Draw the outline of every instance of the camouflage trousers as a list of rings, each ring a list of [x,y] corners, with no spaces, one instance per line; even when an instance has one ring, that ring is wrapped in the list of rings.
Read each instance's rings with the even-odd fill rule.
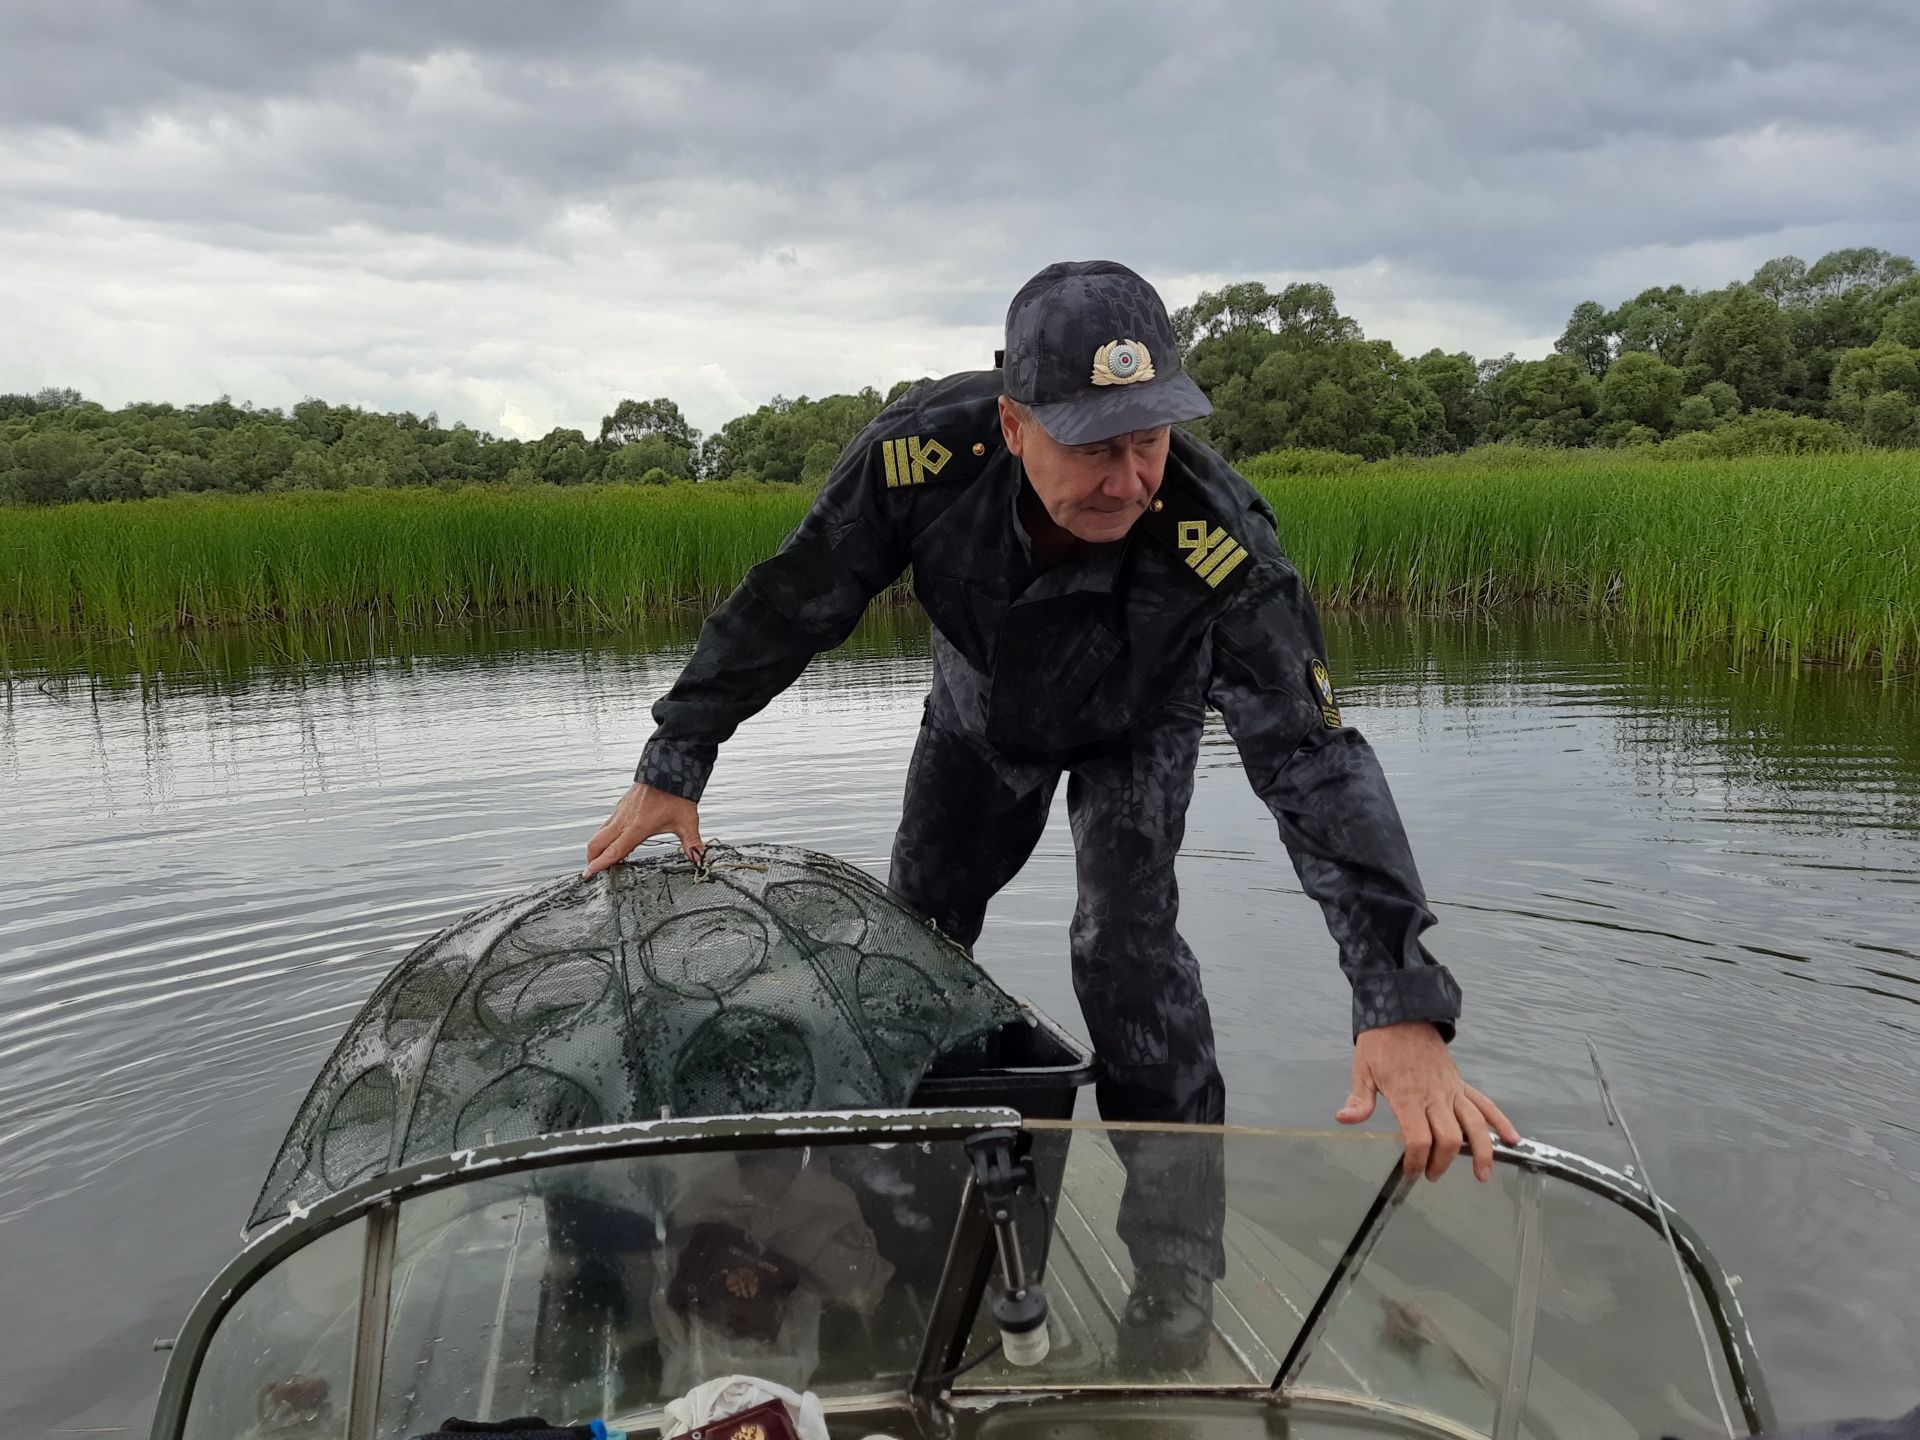
[[[1127,736],[1058,756],[1007,756],[942,715],[936,692],[916,744],[890,867],[889,886],[949,936],[970,947],[982,930],[987,902],[1023,868],[1042,834],[1060,777],[1065,774],[1076,857],[1077,903],[1069,933],[1073,983],[1100,1067],[1095,1096],[1103,1120],[1216,1125],[1224,1120],[1224,1089],[1196,958],[1178,931],[1175,859],[1183,839],[1204,717],[1200,702],[1174,703]],[[1176,1263],[1215,1277],[1221,1274],[1224,1185],[1219,1141],[1196,1136],[1165,1140],[1139,1133],[1112,1132],[1127,1174],[1118,1228],[1136,1263]]]

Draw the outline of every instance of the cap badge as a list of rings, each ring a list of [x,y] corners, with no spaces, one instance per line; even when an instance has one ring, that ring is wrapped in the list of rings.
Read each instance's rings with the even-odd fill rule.
[[[1103,344],[1095,353],[1091,379],[1094,385],[1123,385],[1154,379],[1155,371],[1147,348],[1136,340],[1126,339]]]

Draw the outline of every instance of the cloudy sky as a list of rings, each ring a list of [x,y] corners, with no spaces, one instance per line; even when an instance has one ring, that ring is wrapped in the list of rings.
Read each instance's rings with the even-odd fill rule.
[[[670,395],[706,430],[776,394],[817,394],[989,364],[1007,299],[1023,278],[1053,258],[1119,257],[1154,279],[1172,306],[1228,279],[1325,280],[1368,333],[1402,347],[1544,354],[1577,300],[1615,301],[1651,283],[1723,284],[1772,256],[1867,243],[1920,255],[1920,7],[1910,1],[1640,0],[1172,4],[588,3],[584,0],[191,0],[0,1],[0,392],[70,384],[101,401],[234,399],[285,406],[307,394],[531,436],[560,423],[592,430],[620,396]]]

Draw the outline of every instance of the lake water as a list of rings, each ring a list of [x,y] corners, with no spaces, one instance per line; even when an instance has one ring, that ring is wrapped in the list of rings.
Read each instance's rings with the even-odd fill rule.
[[[594,641],[534,632],[253,637],[149,661],[185,671],[147,684],[117,675],[124,656],[0,647],[0,936],[0,1434],[144,1429],[164,1357],[152,1351],[227,1257],[283,1129],[338,1033],[380,976],[415,943],[469,907],[579,867],[587,838],[625,786],[657,696],[688,652],[690,623]],[[1605,1124],[1581,1035],[1593,1035],[1658,1184],[1735,1273],[1784,1416],[1897,1411],[1920,1397],[1920,689],[1857,677],[1678,661],[1603,629],[1544,620],[1477,624],[1332,617],[1328,644],[1346,712],[1374,741],[1393,783],[1441,924],[1429,937],[1468,995],[1457,1057],[1529,1134],[1624,1165],[1625,1145]],[[1235,1121],[1326,1126],[1347,1088],[1348,1003],[1330,942],[1216,720],[1209,730],[1180,868],[1184,931],[1203,961]],[[807,844],[883,874],[928,667],[925,632],[906,621],[869,625],[730,744],[702,811],[708,837]],[[1065,954],[1073,871],[1063,802],[1033,861],[993,908],[977,953],[1002,981],[1078,1031]]]

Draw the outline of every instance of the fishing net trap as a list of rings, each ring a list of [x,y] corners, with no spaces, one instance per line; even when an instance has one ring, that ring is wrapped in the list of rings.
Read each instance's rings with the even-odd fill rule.
[[[409,953],[372,994],[325,1063],[282,1144],[247,1224],[258,1226],[374,1174],[475,1146],[606,1124],[651,1118],[904,1105],[937,1057],[1023,1016],[1022,1007],[975,966],[968,952],[916,917],[872,877],[827,855],[781,846],[714,847],[699,867],[679,855],[620,865],[591,878],[571,878],[501,901],[460,919]]]

